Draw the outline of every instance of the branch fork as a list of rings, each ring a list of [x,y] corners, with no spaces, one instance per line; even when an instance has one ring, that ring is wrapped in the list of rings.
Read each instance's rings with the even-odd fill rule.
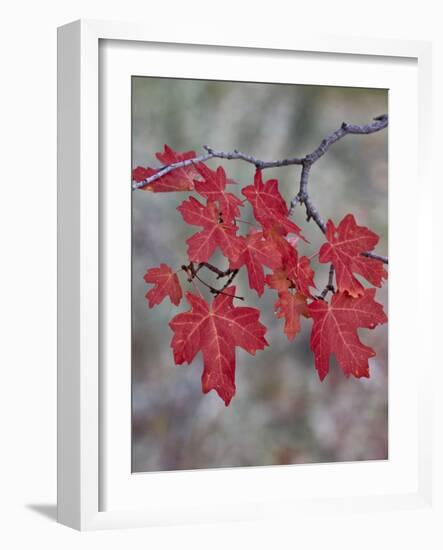
[[[189,282],[193,282],[194,277],[210,290],[211,294],[217,295],[222,294],[231,296],[236,299],[244,301],[244,297],[230,294],[225,291],[230,285],[238,273],[239,269],[232,269],[228,268],[224,272],[215,266],[207,262],[201,262],[196,267],[192,261],[189,265],[182,265],[181,268],[186,274]],[[208,283],[201,278],[197,273],[204,267],[217,274],[217,280],[228,276],[228,278],[222,288],[218,289]]]

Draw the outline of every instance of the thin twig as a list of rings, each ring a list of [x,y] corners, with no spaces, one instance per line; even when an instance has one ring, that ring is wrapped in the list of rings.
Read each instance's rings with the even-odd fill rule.
[[[231,274],[232,270],[228,268],[225,271],[221,270],[215,266],[207,262],[201,262],[198,266],[198,270],[202,268],[202,267],[206,267],[209,270],[217,274],[217,278],[222,278],[227,276]]]
[[[388,126],[388,115],[386,114],[376,116],[370,124],[360,125],[349,124],[345,122],[342,123],[341,127],[325,138],[313,152],[305,156],[303,160],[308,161],[312,164],[320,158],[326,153],[330,146],[348,134],[362,134],[367,135],[382,130]]]
[[[210,290],[211,293],[217,295],[221,294],[224,295],[231,296],[236,299],[244,301],[244,297],[239,296],[224,292],[238,272],[238,270],[232,270],[231,276],[226,284],[221,289],[217,289],[202,279],[198,274],[199,269],[207,264],[201,263],[196,268],[192,262],[187,266],[185,265],[181,267],[188,275],[188,281],[189,279],[189,274],[191,275],[190,282],[194,281],[194,277],[196,279]]]
[[[322,292],[320,296],[320,298],[324,300],[329,291],[330,292],[335,293],[335,288],[333,283],[334,279],[334,274],[335,270],[333,264],[330,264],[328,280],[328,283]]]
[[[388,264],[388,258],[384,256],[379,255],[371,252],[364,252],[360,254],[363,256],[364,256],[378,260],[379,260],[385,264]]]
[[[269,161],[264,161],[253,156],[240,151],[236,149],[231,152],[227,152],[217,151],[207,145],[203,145],[203,148],[214,158],[219,158],[227,160],[242,160],[254,165],[257,169],[263,169],[280,167],[292,165],[302,165],[302,159],[298,157],[293,157],[279,160]]]
[[[297,157],[273,161],[264,161],[237,150],[230,152],[215,151],[207,145],[202,146],[208,152],[196,157],[164,166],[159,168],[157,172],[151,176],[139,182],[133,182],[132,187],[134,191],[150,184],[169,173],[179,168],[183,168],[209,160],[212,158],[218,158],[228,160],[242,160],[251,164],[260,169],[272,168],[293,165],[301,165],[303,160]]]
[[[239,270],[237,269],[233,269],[230,275],[230,276],[222,288],[222,291],[229,287],[233,280],[236,276]]]

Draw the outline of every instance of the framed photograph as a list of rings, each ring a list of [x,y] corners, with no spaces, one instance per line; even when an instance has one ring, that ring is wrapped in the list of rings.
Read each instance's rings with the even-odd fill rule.
[[[197,39],[129,24],[81,20],[58,29],[59,286],[58,431],[58,521],[80,530],[289,516],[316,510],[430,508],[432,494],[429,371],[432,365],[428,334],[418,315],[432,292],[420,267],[429,261],[433,251],[420,240],[433,223],[425,204],[426,193],[416,194],[416,187],[428,188],[431,52],[429,43],[303,36],[276,43]]]

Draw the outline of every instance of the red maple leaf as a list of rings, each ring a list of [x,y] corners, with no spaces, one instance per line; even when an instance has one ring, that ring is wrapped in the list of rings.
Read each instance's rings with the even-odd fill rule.
[[[307,297],[312,296],[309,287],[315,288],[314,278],[314,272],[310,265],[310,259],[304,256],[299,258],[297,250],[293,246],[288,243],[289,246],[280,248],[285,251],[282,256],[281,263],[279,267],[273,271],[273,273],[266,276],[266,281],[268,286],[276,290],[280,293],[286,291],[290,288],[296,288],[302,294]]]
[[[160,192],[189,191],[194,189],[194,180],[200,176],[194,164],[185,167],[175,169],[160,177],[152,183],[148,184],[140,189],[145,191]],[[164,145],[164,152],[157,152],[156,156],[164,166],[191,159],[196,157],[196,152],[190,151],[181,153],[173,150],[168,145]],[[133,170],[132,175],[134,181],[140,182],[155,174],[161,170],[148,167],[144,168],[139,166]]]
[[[282,293],[287,291],[293,286],[292,282],[288,278],[288,272],[285,267],[281,267],[274,270],[272,274],[266,275],[266,282],[270,288],[275,289],[278,293]]]
[[[316,288],[314,281],[314,272],[311,266],[309,258],[305,256],[301,256],[303,257],[297,258],[296,264],[290,267],[289,271],[288,276],[296,285],[300,293],[306,296],[312,296],[309,287]]]
[[[297,292],[293,293],[289,291],[279,293],[279,300],[276,302],[275,307],[277,318],[284,318],[285,320],[284,331],[287,336],[288,340],[292,340],[299,331],[301,327],[300,320],[301,316],[309,317],[309,311],[305,296]]]
[[[260,297],[264,291],[265,276],[264,274],[263,265],[273,269],[277,268],[281,262],[281,256],[273,241],[266,238],[262,232],[255,231],[251,231],[246,237],[240,237],[243,248],[237,260],[230,262],[231,269],[238,269],[245,265],[247,269],[250,288],[256,290]]]
[[[364,288],[353,273],[359,274],[375,286],[380,287],[387,274],[381,261],[363,256],[360,253],[372,251],[380,239],[375,233],[365,227],[357,225],[353,214],[347,214],[336,228],[330,219],[327,223],[326,237],[328,242],[323,244],[319,253],[319,262],[324,263],[331,262],[335,268],[338,291],[348,291],[351,296],[356,297],[363,294]]]
[[[240,216],[240,212],[239,208],[242,204],[241,200],[233,194],[225,191],[227,180],[225,172],[222,167],[218,167],[215,172],[202,163],[200,163],[195,166],[203,179],[194,181],[196,191],[205,198],[212,201],[219,201],[220,207],[224,221],[231,221],[235,218]]]
[[[278,225],[285,230],[286,233],[293,233],[301,236],[301,229],[294,223],[288,219],[289,210],[285,202],[278,189],[278,181],[274,178],[263,183],[261,170],[257,169],[254,178],[254,184],[247,186],[242,189],[242,193],[252,205],[255,217],[265,229]]]
[[[314,281],[314,272],[311,267],[309,258],[305,256],[299,257],[297,249],[293,246],[290,246],[283,257],[283,265],[287,273],[287,277],[293,284],[297,288],[300,293],[306,296],[312,296],[309,287],[316,288]]]
[[[192,310],[176,315],[169,324],[174,333],[171,343],[176,364],[191,363],[198,352],[202,351],[204,366],[202,377],[202,386],[204,394],[214,389],[228,406],[235,392],[235,371],[236,367],[235,346],[241,347],[253,356],[257,350],[263,350],[268,344],[265,338],[266,329],[259,321],[260,310],[248,307],[234,307],[233,302],[233,296],[235,292],[235,287],[229,287],[224,294],[217,295],[210,306],[203,298],[187,292],[186,297]]]
[[[375,289],[365,289],[360,297],[354,298],[346,292],[337,292],[333,296],[330,304],[323,300],[315,300],[308,306],[313,322],[310,344],[315,357],[315,366],[322,381],[329,370],[329,361],[332,352],[347,378],[351,374],[356,377],[369,377],[369,370],[368,359],[375,355],[374,350],[361,342],[358,335],[357,328],[364,328],[374,329],[376,325],[386,323],[387,319],[381,304],[374,301]]]
[[[238,229],[233,223],[226,223],[222,220],[221,213],[215,202],[208,200],[206,205],[201,204],[197,199],[191,197],[187,200],[182,202],[177,208],[186,223],[203,227],[202,231],[195,234],[187,240],[188,248],[188,254],[190,262],[207,262],[217,247],[220,247],[224,255],[230,260],[236,260],[239,255],[242,251],[242,241],[235,235]]]
[[[146,297],[150,308],[161,303],[166,296],[169,296],[171,302],[176,306],[180,303],[182,296],[182,291],[177,274],[172,271],[170,267],[163,263],[161,263],[159,267],[154,267],[149,269],[144,276],[144,280],[148,283],[154,284],[155,286],[147,292]]]
[[[290,241],[291,239],[286,237],[287,233],[282,227],[277,224],[273,224],[272,226],[265,228],[263,232],[266,238],[273,242],[274,245],[277,249],[283,258],[290,253],[290,249],[294,246]]]

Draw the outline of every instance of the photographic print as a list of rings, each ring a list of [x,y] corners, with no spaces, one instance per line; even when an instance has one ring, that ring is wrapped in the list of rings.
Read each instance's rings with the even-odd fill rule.
[[[388,459],[388,90],[380,89],[177,79],[133,76],[132,87],[132,209],[132,472],[145,472]]]

